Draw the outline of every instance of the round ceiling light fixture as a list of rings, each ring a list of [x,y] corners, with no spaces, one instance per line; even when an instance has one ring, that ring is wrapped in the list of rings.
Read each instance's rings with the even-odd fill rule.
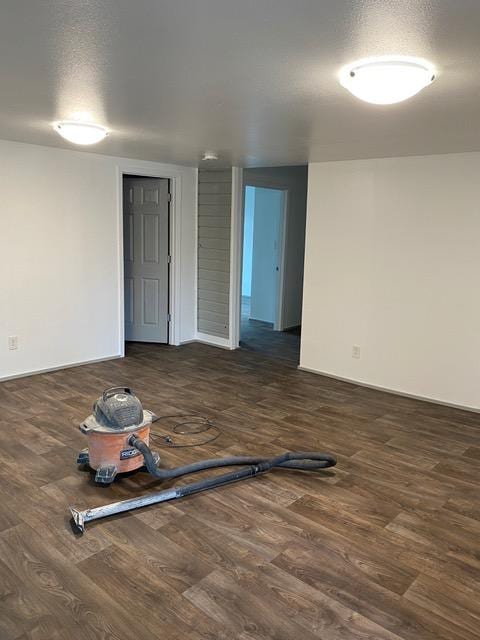
[[[423,59],[401,56],[381,56],[383,57],[369,58],[359,60],[342,68],[339,75],[340,84],[358,98],[369,103],[384,105],[400,102],[413,96],[435,80],[435,69],[431,63]]]
[[[98,143],[108,135],[108,131],[105,127],[89,122],[73,121],[63,121],[54,123],[53,126],[54,130],[67,140],[75,144],[82,145],[89,145]]]
[[[218,160],[218,155],[216,152],[212,152],[208,151],[203,154],[202,159],[204,161],[213,161]]]

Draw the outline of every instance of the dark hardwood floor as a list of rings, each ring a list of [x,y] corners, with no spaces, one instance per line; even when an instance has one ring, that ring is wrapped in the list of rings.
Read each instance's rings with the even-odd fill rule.
[[[0,383],[1,422],[0,427],[0,640],[131,640],[157,639],[321,640],[467,640],[480,637],[480,504],[479,500],[480,416],[374,391],[296,370],[291,366],[246,350],[230,352],[194,343],[178,348],[133,344],[127,358]],[[209,456],[258,452],[267,455],[288,450],[326,450],[339,457],[335,469],[313,474],[280,471],[169,504],[159,505],[88,525],[84,537],[75,537],[69,525],[68,506],[96,506],[158,487],[146,473],[121,478],[110,488],[95,487],[89,474],[76,469],[75,456],[86,444],[77,427],[102,389],[115,384],[130,384],[146,406],[160,415],[195,412],[213,418],[223,431],[214,443],[194,449],[161,449],[164,464],[175,465]]]
[[[286,331],[273,331],[273,324],[261,321],[250,319],[250,305],[249,298],[243,297],[241,310],[240,343],[241,348],[259,353],[263,357],[280,360],[287,364],[298,365],[300,358],[300,326]]]

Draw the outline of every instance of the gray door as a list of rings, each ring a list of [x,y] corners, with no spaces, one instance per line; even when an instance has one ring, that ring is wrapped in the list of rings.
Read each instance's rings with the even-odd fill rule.
[[[125,340],[131,341],[168,343],[168,321],[169,207],[169,183],[167,179],[124,177],[123,181],[124,209],[124,266],[125,288]]]

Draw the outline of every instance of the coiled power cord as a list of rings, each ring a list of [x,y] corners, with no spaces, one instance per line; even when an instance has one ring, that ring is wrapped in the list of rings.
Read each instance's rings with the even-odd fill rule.
[[[171,435],[156,431],[152,428],[150,432],[150,438],[151,442],[160,446],[166,446],[172,448],[187,448],[200,446],[210,444],[219,438],[222,433],[221,429],[209,418],[194,414],[178,414],[174,415],[167,415],[156,417],[152,422],[154,423],[174,419],[178,420],[171,428],[172,433],[179,436],[194,436],[205,433],[206,435],[205,439],[191,443],[178,442],[173,439]]]

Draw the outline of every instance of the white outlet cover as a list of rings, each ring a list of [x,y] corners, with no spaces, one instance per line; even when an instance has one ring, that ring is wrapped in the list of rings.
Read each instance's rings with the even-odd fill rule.
[[[352,350],[352,358],[359,359],[360,359],[361,353],[361,349],[359,345],[353,345]]]

